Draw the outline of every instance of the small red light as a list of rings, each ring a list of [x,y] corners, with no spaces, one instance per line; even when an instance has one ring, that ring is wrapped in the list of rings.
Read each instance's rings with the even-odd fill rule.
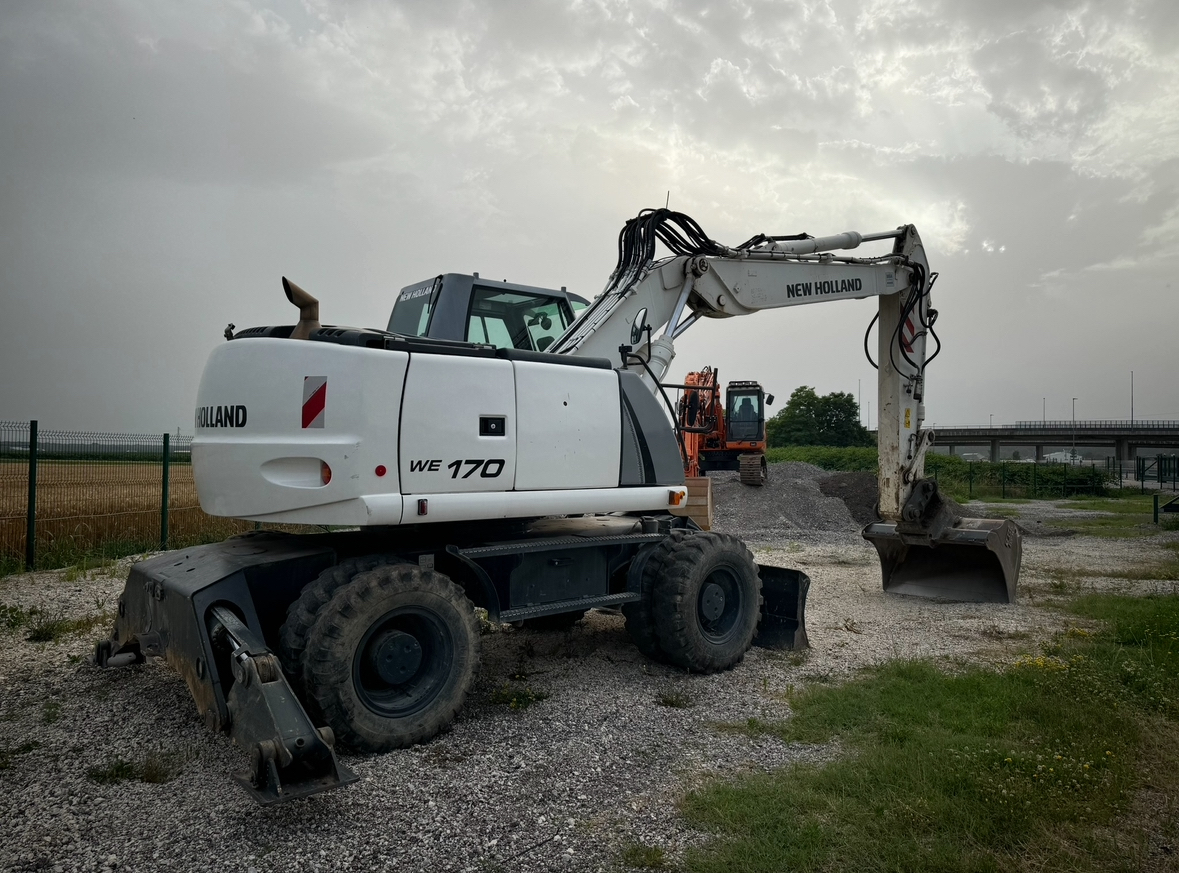
[[[428,514],[428,499],[418,499],[417,504],[417,514],[420,516],[424,516]]]
[[[387,470],[384,465],[378,465],[375,469],[375,473],[378,477],[382,477],[386,475]]]
[[[326,462],[321,461],[321,481],[323,485],[329,484],[331,480],[332,474],[330,467]]]

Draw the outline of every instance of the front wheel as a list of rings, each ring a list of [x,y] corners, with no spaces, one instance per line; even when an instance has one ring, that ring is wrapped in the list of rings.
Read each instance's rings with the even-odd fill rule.
[[[363,751],[383,752],[429,740],[451,723],[462,706],[478,666],[480,639],[474,608],[461,589],[445,575],[412,565],[385,565],[360,574],[338,590],[319,611],[303,652],[303,673],[311,696],[335,733],[344,743]]]
[[[653,599],[653,611],[660,648],[669,662],[692,671],[709,673],[728,669],[740,662],[751,645],[760,617],[761,583],[753,556],[737,537],[709,532],[702,532],[666,541]]]

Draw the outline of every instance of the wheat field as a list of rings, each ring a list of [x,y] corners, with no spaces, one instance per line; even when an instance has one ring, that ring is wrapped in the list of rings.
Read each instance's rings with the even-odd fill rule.
[[[98,551],[109,545],[126,550],[129,545],[159,548],[161,525],[162,468],[159,462],[41,460],[38,464],[36,496],[36,540],[39,565],[42,554]],[[169,545],[216,540],[253,527],[253,523],[207,516],[200,508],[189,463],[175,463],[170,466],[169,499]],[[0,556],[24,559],[28,480],[27,461],[0,461]]]

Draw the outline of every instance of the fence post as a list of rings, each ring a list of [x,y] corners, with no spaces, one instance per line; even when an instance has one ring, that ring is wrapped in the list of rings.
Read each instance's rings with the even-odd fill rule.
[[[968,480],[969,484],[968,489],[968,494],[971,499],[973,496],[974,462],[973,461],[968,464]]]
[[[1005,465],[1000,465],[1001,491],[1001,497],[1005,499],[1006,497],[1006,469]]]
[[[164,433],[162,451],[162,490],[160,536],[160,550],[167,550],[169,513],[168,509],[169,499],[170,457],[170,433]]]
[[[1038,477],[1038,462],[1033,464],[1032,471],[1032,498],[1036,499],[1038,495],[1038,485],[1037,481]]]
[[[37,420],[30,420],[29,439],[28,484],[27,501],[26,534],[26,570],[31,571],[35,568],[36,532],[36,495],[38,424]]]
[[[1156,492],[1153,496],[1153,523],[1158,525],[1159,519],[1159,494]]]

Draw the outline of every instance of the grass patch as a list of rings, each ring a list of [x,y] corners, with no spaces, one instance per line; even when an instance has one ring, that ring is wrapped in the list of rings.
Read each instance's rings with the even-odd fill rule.
[[[91,781],[104,785],[109,785],[138,778],[136,765],[117,757],[104,764],[92,767],[87,769],[87,776]]]
[[[184,751],[149,751],[138,761],[127,761],[118,755],[104,764],[92,767],[87,770],[87,777],[96,783],[106,785],[135,780],[151,784],[161,784],[171,781],[180,775],[193,755]]]
[[[664,869],[666,865],[666,854],[662,848],[654,847],[635,842],[625,845],[620,854],[620,862],[626,867],[642,869]]]
[[[42,708],[42,717],[45,724],[55,724],[61,719],[61,703],[57,701],[46,701]]]
[[[40,744],[36,741],[29,741],[11,749],[5,748],[0,748],[0,770],[6,770],[11,766],[13,758],[26,754],[38,748]]]
[[[744,732],[776,734],[790,742],[826,743],[838,738],[847,754],[826,766],[800,765],[711,786],[687,796],[682,807],[691,822],[718,835],[712,844],[688,853],[687,866],[694,871],[867,870],[941,871],[1036,870],[1139,870],[1149,853],[1148,828],[1174,828],[1174,818],[1146,823],[1130,813],[1145,772],[1162,775],[1178,789],[1179,747],[1154,741],[1161,722],[1175,735],[1179,701],[1179,597],[1131,598],[1092,596],[1079,599],[1072,608],[1078,615],[1107,621],[1105,631],[1060,634],[1040,655],[1026,656],[1001,673],[974,667],[949,676],[926,662],[895,662],[867,672],[860,679],[835,687],[812,687],[792,697],[794,717],[785,723],[749,722]]]
[[[526,686],[521,686],[510,683],[506,683],[491,693],[490,702],[497,705],[505,705],[514,710],[523,710],[538,702],[548,698],[548,694],[542,691],[538,691]]]
[[[1050,520],[1044,523],[1053,527],[1073,530],[1080,534],[1099,537],[1125,538],[1147,536],[1157,533],[1158,529],[1153,523],[1153,504],[1151,495],[1142,495],[1132,492],[1123,493],[1111,492],[1110,496],[1091,498],[1079,497],[1059,502],[1059,507],[1108,513],[1099,517]]]
[[[656,701],[658,705],[670,708],[685,709],[694,706],[694,700],[682,691],[673,689],[662,692],[657,696]]]
[[[27,614],[26,624],[29,630],[27,640],[31,642],[59,642],[68,637],[88,632],[101,625],[110,623],[113,619],[112,613],[103,612],[75,619],[67,619],[59,612],[51,613],[30,608]]]

